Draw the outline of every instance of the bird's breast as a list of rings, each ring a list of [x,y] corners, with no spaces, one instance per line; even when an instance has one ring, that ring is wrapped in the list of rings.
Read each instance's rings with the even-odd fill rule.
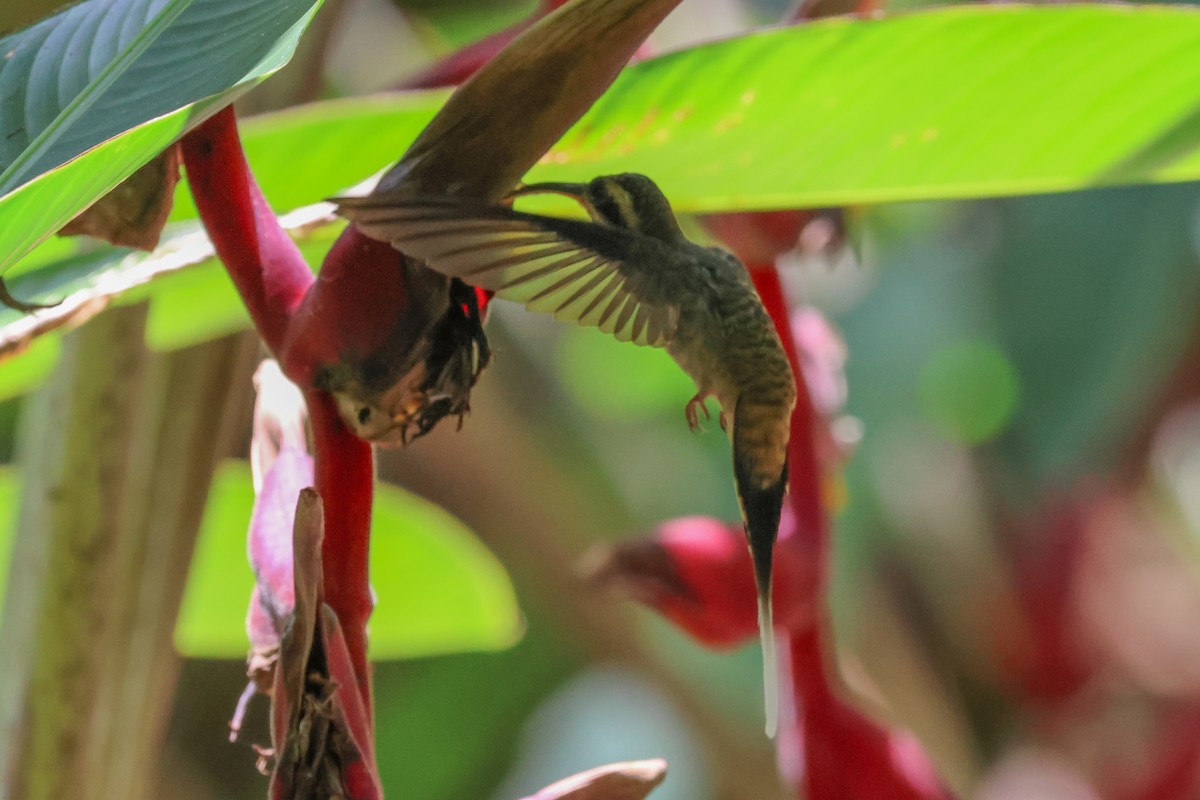
[[[707,323],[696,320],[688,320],[685,312],[675,338],[668,344],[667,351],[695,383],[701,394],[715,396],[722,408],[732,410],[732,402],[737,395],[726,355],[727,347],[721,339],[715,336],[720,331],[714,326],[704,327]]]

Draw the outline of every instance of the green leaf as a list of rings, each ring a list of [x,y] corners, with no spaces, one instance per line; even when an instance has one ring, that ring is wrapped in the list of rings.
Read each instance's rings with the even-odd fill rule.
[[[9,572],[8,567],[11,555],[20,508],[20,493],[21,487],[19,473],[10,466],[0,467],[0,609],[2,609],[6,593],[6,584]]]
[[[386,608],[371,625],[371,653],[376,659],[407,657],[471,650],[495,650],[509,647],[523,635],[524,623],[513,588],[503,566],[462,523],[440,508],[393,486],[379,485],[373,510],[371,578],[379,609]]]
[[[153,278],[153,283],[134,290],[121,297],[122,303],[147,299],[151,304],[146,330],[146,344],[154,351],[172,351],[251,327],[248,314],[228,274],[218,260],[213,255],[200,263]],[[301,228],[293,236],[301,254],[315,272],[325,254],[341,230],[341,226],[327,225],[325,227]]]
[[[272,207],[280,213],[324,200],[391,164],[428,123],[450,92],[438,90],[319,102],[247,119],[239,125],[246,156]],[[196,210],[190,193],[183,184],[177,191],[171,218],[177,220],[195,218]]]
[[[195,124],[286,63],[320,0],[245,0],[233,4],[224,0],[88,0],[0,41],[0,204],[0,273]]]
[[[632,65],[529,175],[528,181],[589,179],[599,174],[641,170],[659,181],[678,210],[690,212],[800,207],[906,200],[1011,195],[1076,189],[1098,184],[1181,181],[1200,178],[1200,121],[1192,121],[1193,108],[1200,108],[1200,61],[1191,55],[1200,42],[1200,8],[1108,5],[1052,6],[978,5],[943,8],[875,20],[838,19],[755,32]],[[443,93],[402,93],[388,96],[321,103],[248,121],[242,128],[250,161],[268,196],[280,211],[312,203],[394,162],[444,99]],[[180,215],[195,213],[181,196]]]
[[[510,650],[378,665],[377,675],[377,729],[388,732],[376,744],[381,779],[385,786],[404,787],[404,797],[416,800],[443,800],[447,798],[495,797],[495,786],[503,778],[522,741],[522,731],[534,710],[583,664],[583,653],[557,630],[562,620],[544,616],[531,618],[528,634]]]
[[[38,337],[17,356],[4,362],[0,372],[0,400],[16,397],[36,388],[53,369],[57,363],[61,349],[59,337],[55,336]]]
[[[1068,190],[1101,184],[1190,180],[1200,176],[1200,11],[1194,7],[1103,5],[1020,6],[974,4],[872,20],[834,19],[738,37],[662,57],[629,69],[554,150],[535,178],[551,180],[637,170],[654,176],[681,210],[696,211],[806,207],[903,200],[992,196]]]
[[[194,268],[180,271],[162,277],[154,286],[145,332],[147,345],[157,352],[183,348],[199,340],[214,338],[251,327],[248,313],[239,298],[235,287],[221,264],[214,258]]]
[[[511,645],[521,636],[523,624],[512,587],[502,566],[465,526],[443,510],[393,486],[378,485],[372,520],[371,579],[378,603],[370,625],[371,656],[376,659],[403,658],[453,652],[502,649]],[[215,477],[176,633],[177,647],[188,656],[241,658],[246,655],[247,645],[243,624],[253,582],[246,554],[246,533],[254,497],[248,467],[242,462],[226,462]]]

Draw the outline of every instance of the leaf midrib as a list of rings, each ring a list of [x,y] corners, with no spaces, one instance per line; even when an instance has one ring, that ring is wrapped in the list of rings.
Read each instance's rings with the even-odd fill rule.
[[[27,172],[71,126],[81,116],[136,62],[157,39],[161,37],[193,0],[171,0],[147,25],[143,27],[120,54],[106,65],[96,78],[88,83],[80,93],[73,98],[0,175],[0,194],[4,194],[15,186]]]

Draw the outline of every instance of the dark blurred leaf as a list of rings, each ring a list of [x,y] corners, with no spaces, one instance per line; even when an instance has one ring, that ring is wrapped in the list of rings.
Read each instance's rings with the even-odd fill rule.
[[[1022,404],[1013,421],[1014,429],[1002,443],[1004,457],[1033,485],[1105,468],[1127,433],[1151,407],[1195,331],[1195,310],[1200,294],[1194,233],[1200,206],[1200,186],[1182,186],[1099,191],[1067,197],[1029,198],[999,203],[997,239],[986,264],[994,282],[996,310],[1004,348],[1012,358],[1022,389]]]
[[[19,3],[12,3],[0,5],[0,32],[7,33],[29,25],[69,4],[66,0],[23,0]]]
[[[388,733],[380,738],[377,754],[384,786],[404,787],[404,796],[413,800],[448,800],[491,795],[517,752],[522,728],[535,708],[580,666],[580,659],[550,634],[551,627],[545,618],[533,618],[526,637],[515,647],[502,653],[474,654],[381,665],[376,673],[378,728]]]

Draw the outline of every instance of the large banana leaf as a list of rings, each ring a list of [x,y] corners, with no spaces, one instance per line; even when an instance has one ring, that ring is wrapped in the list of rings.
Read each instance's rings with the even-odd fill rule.
[[[286,62],[320,0],[88,0],[0,41],[0,247],[0,273],[186,131]]]

